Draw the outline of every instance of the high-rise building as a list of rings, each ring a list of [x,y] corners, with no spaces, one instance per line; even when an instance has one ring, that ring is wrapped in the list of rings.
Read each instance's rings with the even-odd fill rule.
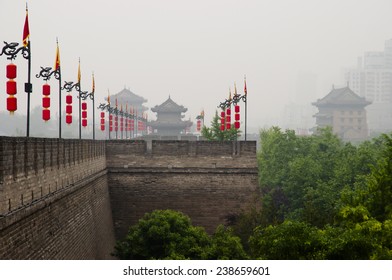
[[[392,39],[386,41],[384,51],[379,51],[365,52],[362,64],[362,58],[359,58],[357,67],[349,69],[345,72],[345,78],[354,92],[372,102],[372,104],[367,107],[369,129],[371,133],[387,132],[392,131]]]

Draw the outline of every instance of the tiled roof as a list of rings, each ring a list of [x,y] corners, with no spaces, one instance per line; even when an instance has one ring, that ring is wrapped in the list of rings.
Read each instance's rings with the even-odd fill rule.
[[[151,111],[156,112],[186,112],[187,110],[188,109],[181,105],[179,105],[172,100],[169,95],[169,97],[165,102],[160,105],[154,106],[156,107],[151,108]]]
[[[327,105],[359,105],[366,106],[372,103],[368,101],[364,98],[359,96],[348,87],[343,87],[345,88],[334,89],[327,95],[323,98],[318,100],[312,104],[318,107],[320,106]]]
[[[141,104],[147,102],[147,99],[144,98],[140,96],[125,88],[123,90],[116,94],[110,96],[111,102],[115,102],[113,101],[117,98],[118,103],[120,104],[124,104],[128,103],[130,105],[134,105]]]

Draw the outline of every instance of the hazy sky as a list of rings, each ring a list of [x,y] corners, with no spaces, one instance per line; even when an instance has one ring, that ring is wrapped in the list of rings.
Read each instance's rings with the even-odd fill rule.
[[[36,0],[28,2],[32,52],[32,69],[34,74],[38,73],[40,66],[54,66],[56,37],[59,38],[63,79],[73,81],[77,79],[78,58],[81,57],[82,85],[84,90],[91,89],[91,74],[94,70],[96,81],[96,99],[98,104],[106,96],[108,89],[114,94],[126,87],[148,99],[147,107],[152,107],[165,101],[169,93],[174,101],[189,108],[186,116],[193,119],[204,107],[208,123],[218,104],[226,98],[235,81],[239,91],[243,91],[243,75],[247,76],[249,103],[249,127],[261,127],[278,118],[284,105],[295,99],[300,73],[312,73],[311,77],[317,76],[317,91],[309,98],[309,102],[328,93],[332,84],[343,84],[342,68],[356,64],[357,57],[368,51],[383,50],[385,40],[392,38],[392,0],[384,0],[201,0],[196,1],[178,0],[94,0]],[[0,41],[21,41],[25,14],[25,1],[13,0],[0,0]],[[16,62],[19,67],[18,113],[25,113],[23,86],[27,62],[19,56]],[[0,101],[0,109],[5,111],[5,70],[6,60],[3,55],[0,59],[0,82],[3,86]],[[32,105],[41,104],[41,80],[33,78],[34,92],[32,96]],[[55,92],[55,81],[51,81]],[[55,96],[52,103],[57,104]]]

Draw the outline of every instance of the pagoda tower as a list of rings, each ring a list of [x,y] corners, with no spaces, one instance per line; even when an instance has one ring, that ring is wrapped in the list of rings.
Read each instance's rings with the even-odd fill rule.
[[[137,110],[139,117],[142,113],[143,112],[149,109],[142,104],[148,101],[144,98],[134,93],[128,89],[124,88],[124,89],[116,94],[110,96],[110,98],[113,105],[115,101],[117,98],[118,105],[123,104],[123,108],[127,103],[130,109],[131,107],[135,110]]]
[[[150,121],[149,124],[152,127],[153,131],[157,130],[156,134],[160,135],[169,136],[173,136],[181,134],[186,128],[192,125],[192,121],[186,121],[182,120],[185,116],[181,113],[185,113],[188,109],[183,106],[179,105],[172,100],[169,94],[169,98],[163,103],[152,108],[151,107],[151,111],[157,114],[157,121]]]
[[[368,131],[366,113],[365,107],[371,103],[364,98],[359,96],[355,93],[347,86],[347,87],[337,89],[333,88],[331,92],[323,98],[311,104],[318,108],[319,112],[314,115],[317,127],[322,128],[327,126],[331,126],[334,133],[341,137],[344,141],[352,141],[356,142],[365,140],[368,136]]]

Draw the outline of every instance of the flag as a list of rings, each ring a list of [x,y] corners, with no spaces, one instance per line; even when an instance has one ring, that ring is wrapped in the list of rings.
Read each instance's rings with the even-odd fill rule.
[[[246,79],[246,75],[244,78],[244,94],[247,95],[247,90]]]
[[[92,74],[92,93],[95,93],[95,81],[94,74]]]
[[[79,85],[81,81],[81,76],[80,63],[80,59],[79,59],[78,74],[78,81]]]
[[[24,25],[23,36],[23,46],[26,47],[28,46],[28,39],[30,35],[29,29],[28,16],[28,10],[26,6],[26,16]]]
[[[57,42],[56,55],[56,57],[54,70],[57,71],[60,67],[60,59],[59,50],[59,46]]]

